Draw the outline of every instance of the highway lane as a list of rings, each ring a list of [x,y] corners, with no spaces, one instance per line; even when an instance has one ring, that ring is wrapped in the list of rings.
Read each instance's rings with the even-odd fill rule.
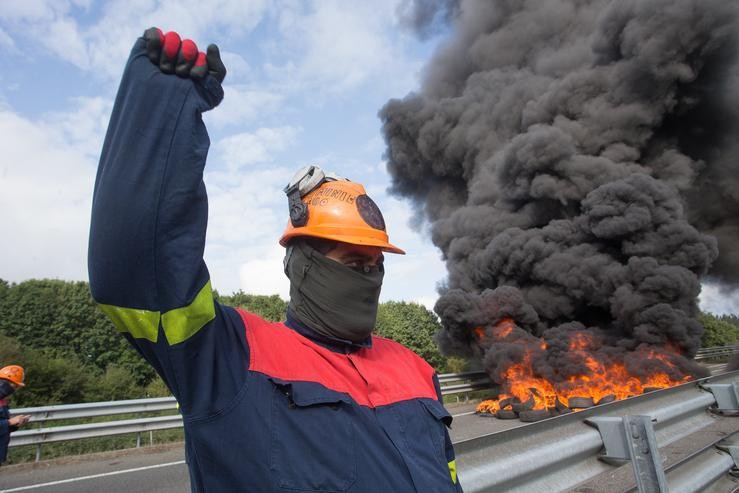
[[[190,492],[189,479],[184,459],[184,452],[180,443],[164,446],[156,446],[42,462],[38,464],[24,464],[0,467],[0,493],[24,492],[37,493],[104,493],[127,492],[160,493]],[[456,442],[513,428],[527,425],[517,420],[502,420],[480,417],[473,414],[475,403],[465,404],[454,404],[447,406],[454,417],[451,433],[452,440]],[[712,374],[722,373],[725,365],[709,365]]]
[[[69,493],[78,492],[83,493],[146,492],[169,493],[189,491],[189,482],[182,445],[145,447],[135,449],[47,461],[36,464],[27,464],[0,467],[0,493],[25,491],[36,493]]]

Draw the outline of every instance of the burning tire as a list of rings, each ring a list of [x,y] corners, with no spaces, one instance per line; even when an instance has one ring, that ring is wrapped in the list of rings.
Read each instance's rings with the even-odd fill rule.
[[[588,397],[577,396],[568,398],[568,407],[571,409],[582,409],[592,407],[594,406],[593,397]]]
[[[533,422],[538,421],[552,417],[554,415],[548,410],[545,409],[541,410],[531,410],[523,411],[519,413],[519,417],[520,421],[525,422]]]

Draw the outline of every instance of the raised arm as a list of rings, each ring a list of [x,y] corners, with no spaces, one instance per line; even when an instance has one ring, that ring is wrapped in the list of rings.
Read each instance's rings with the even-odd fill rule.
[[[221,102],[223,91],[216,77],[207,76],[200,82],[168,75],[148,59],[146,39],[140,38],[133,47],[118,92],[102,151],[94,193],[89,251],[89,269],[92,294],[98,302],[107,306],[106,311],[122,317],[134,314],[139,322],[138,329],[150,338],[155,338],[157,314],[164,315],[173,310],[190,305],[208,282],[208,273],[202,259],[207,219],[207,199],[202,175],[209,144],[208,135],[200,115]],[[167,338],[181,337],[174,328],[164,326]],[[126,312],[127,308],[136,309],[136,313]]]
[[[230,343],[212,340],[199,351],[182,349],[185,343],[207,326],[212,326],[221,309],[213,301],[208,271],[203,260],[203,254],[207,221],[207,197],[202,177],[210,141],[200,114],[217,106],[223,98],[222,81],[226,73],[215,45],[209,47],[207,56],[198,53],[194,43],[180,40],[176,33],[163,34],[153,27],[134,44],[122,78],[103,147],[94,191],[89,249],[89,272],[92,295],[116,326],[153,365],[178,397],[185,392],[179,386],[197,387],[199,374],[188,375],[187,360],[212,367],[217,345]],[[170,350],[180,345],[175,354]]]

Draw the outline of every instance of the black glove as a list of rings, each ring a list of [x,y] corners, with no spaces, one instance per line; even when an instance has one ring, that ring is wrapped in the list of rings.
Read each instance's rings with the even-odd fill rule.
[[[190,39],[181,40],[179,34],[173,31],[164,34],[159,28],[151,27],[145,31],[143,36],[146,42],[146,48],[149,59],[165,73],[174,73],[183,78],[203,79],[208,73],[222,83],[226,75],[226,69],[220,57],[220,53],[216,44],[210,44],[207,49],[207,53],[199,52],[196,44]]]

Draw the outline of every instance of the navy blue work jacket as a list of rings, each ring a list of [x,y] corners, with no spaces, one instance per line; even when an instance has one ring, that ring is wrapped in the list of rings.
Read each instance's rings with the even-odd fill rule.
[[[10,438],[10,433],[18,429],[16,427],[9,424],[10,415],[9,408],[6,404],[0,405],[0,465],[7,460],[7,455]]]

